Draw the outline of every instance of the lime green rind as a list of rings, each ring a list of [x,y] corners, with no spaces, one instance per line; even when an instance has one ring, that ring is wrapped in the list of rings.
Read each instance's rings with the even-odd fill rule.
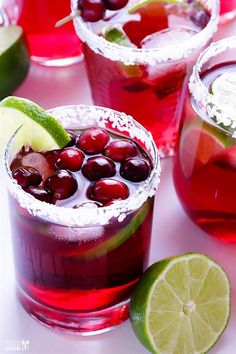
[[[173,4],[178,3],[186,7],[188,5],[181,0],[150,0],[146,0],[140,3],[128,10],[128,13],[131,14],[132,14],[144,7],[148,4],[160,2],[163,2],[167,4]]]
[[[14,96],[10,96],[1,101],[0,106],[15,109],[21,112],[37,123],[43,128],[47,131],[47,132],[53,139],[59,148],[61,148],[68,144],[70,140],[70,137],[64,129],[54,117],[50,115],[42,108],[36,104],[29,100],[23,98],[19,98]]]
[[[151,199],[146,202],[140,209],[128,224],[122,228],[119,232],[115,233],[112,237],[103,242],[103,243],[76,256],[76,258],[82,258],[87,260],[91,259],[98,258],[112,251],[117,248],[121,245],[135,233],[141,225],[151,210],[153,205],[153,200]]]
[[[17,40],[3,52],[1,53],[0,58],[0,100],[11,94],[23,81],[27,75],[30,65],[30,61],[28,49],[26,41],[22,31],[16,26],[20,34]],[[13,26],[9,26],[11,31]],[[1,32],[0,37],[1,39]]]
[[[222,335],[229,322],[231,309],[230,300],[231,295],[230,290],[230,285],[229,280],[222,267],[217,264],[214,260],[204,255],[196,253],[191,253],[189,254],[182,255],[159,261],[148,268],[136,286],[131,297],[130,312],[130,316],[132,327],[140,342],[151,352],[157,354],[163,354],[163,351],[158,349],[150,335],[150,330],[148,320],[150,302],[157,284],[160,283],[162,277],[164,278],[168,271],[174,265],[176,265],[180,260],[185,262],[198,257],[202,260],[213,263],[214,267],[222,272],[227,283],[228,305],[225,324],[217,334],[216,332],[216,338],[210,343],[208,347],[204,349],[204,352],[194,351],[195,354],[203,354],[209,352]],[[178,351],[177,350],[176,353],[183,354]]]
[[[115,44],[121,45],[127,47],[133,47],[133,45],[129,39],[124,34],[121,30],[115,27],[113,27],[109,26],[104,29],[103,35],[106,40],[110,42],[117,43]]]

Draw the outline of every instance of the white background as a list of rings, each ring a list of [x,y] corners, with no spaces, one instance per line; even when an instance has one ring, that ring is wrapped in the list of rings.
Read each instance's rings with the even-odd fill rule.
[[[37,323],[26,314],[17,301],[14,288],[14,272],[8,218],[8,206],[5,187],[0,177],[0,353],[6,353],[4,347],[9,340],[29,340],[29,346],[25,353],[32,354],[45,354],[49,353],[66,354],[143,354],[148,353],[138,341],[132,331],[129,320],[110,332],[97,336],[87,337],[63,335],[52,331]],[[150,263],[165,257],[192,251],[205,253],[213,258],[223,266],[229,275],[232,287],[232,314],[229,326],[221,339],[211,352],[215,354],[236,354],[236,245],[228,245],[222,244],[212,239],[201,231],[188,219],[177,200],[172,181],[172,159],[166,159],[162,164],[163,169],[161,183],[156,198]],[[49,108],[64,104],[92,103],[83,62],[73,66],[65,68],[48,68],[32,65],[28,77],[21,87],[14,94],[31,99],[44,107]],[[221,27],[216,37],[217,39],[230,34],[236,34],[236,21]]]

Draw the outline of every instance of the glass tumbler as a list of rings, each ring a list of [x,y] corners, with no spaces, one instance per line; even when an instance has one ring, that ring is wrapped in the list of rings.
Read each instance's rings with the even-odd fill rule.
[[[177,194],[183,207],[193,222],[210,235],[223,242],[236,242],[236,206],[235,202],[236,194],[235,184],[236,176],[236,118],[235,114],[236,56],[236,37],[230,37],[213,44],[201,54],[193,70],[189,86],[189,95],[186,99],[185,108],[183,114],[177,154],[174,165],[174,181]]]
[[[218,0],[201,0],[200,2],[209,13],[209,21],[205,27],[197,30],[187,28],[185,15],[191,17],[188,12],[192,5],[187,1],[173,3],[156,1],[157,6],[162,6],[162,12],[153,10],[149,20],[145,25],[149,30],[150,18],[156,23],[162,23],[165,28],[157,32],[158,45],[151,44],[147,47],[123,46],[105,39],[101,34],[104,30],[110,26],[120,27],[116,23],[115,17],[108,13],[111,19],[94,23],[86,23],[79,17],[74,18],[74,22],[77,33],[84,43],[85,62],[93,100],[95,104],[107,107],[130,114],[146,128],[151,131],[160,153],[161,157],[174,155],[176,136],[183,105],[189,75],[198,54],[209,44],[216,29],[218,16]],[[129,9],[140,4],[136,1],[130,0],[126,8],[122,9],[117,16],[117,22],[125,20],[129,21],[122,28],[131,24]],[[76,12],[77,0],[72,0],[72,12]],[[139,30],[138,24],[136,30],[130,30],[131,34]],[[180,11],[186,11],[182,16]],[[177,15],[181,17],[176,20]],[[157,20],[154,16],[159,16]]]
[[[141,184],[137,183],[127,200],[119,200],[111,205],[98,208],[89,208],[85,205],[78,208],[68,208],[39,201],[23,190],[12,177],[10,167],[11,162],[16,153],[16,147],[17,131],[10,140],[6,148],[4,161],[9,192],[10,214],[18,299],[26,311],[34,318],[46,325],[59,330],[84,334],[93,334],[105,331],[128,318],[129,296],[134,286],[147,266],[151,236],[154,195],[159,182],[160,164],[157,150],[151,135],[139,124],[130,117],[116,111],[94,106],[66,106],[49,110],[71,133],[87,127],[98,126],[106,129],[111,133],[132,139],[142,147],[152,162],[153,168],[149,178]]]

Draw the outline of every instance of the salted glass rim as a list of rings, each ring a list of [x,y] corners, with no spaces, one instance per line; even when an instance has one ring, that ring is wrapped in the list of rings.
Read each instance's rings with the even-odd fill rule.
[[[210,93],[208,88],[204,84],[201,78],[201,72],[203,67],[209,60],[215,56],[224,52],[231,49],[236,49],[236,36],[231,36],[213,43],[201,53],[194,67],[191,75],[189,81],[189,90],[197,108],[198,113],[200,113],[202,119],[221,130],[225,133],[231,135],[235,138],[236,136],[234,131],[227,130],[227,126],[228,127],[236,128],[236,122],[230,119],[226,113],[219,107],[214,95]],[[208,116],[211,120],[205,120]]]
[[[129,132],[135,136],[140,132],[139,138],[145,138],[147,144],[147,148],[151,154],[153,161],[153,168],[150,175],[138,189],[130,196],[125,200],[116,201],[115,203],[106,207],[96,208],[89,208],[82,206],[76,209],[53,205],[39,200],[24,191],[12,176],[10,168],[10,152],[14,139],[21,127],[19,127],[9,140],[6,146],[3,157],[5,174],[8,188],[10,192],[19,203],[22,208],[26,209],[31,215],[59,225],[73,227],[84,227],[108,224],[114,217],[119,221],[123,221],[127,213],[137,210],[150,197],[154,196],[160,180],[160,174],[161,170],[159,153],[150,132],[147,131],[142,125],[135,121],[132,117],[114,110],[97,106],[81,105],[70,105],[66,106],[61,106],[48,110],[60,122],[64,121],[68,124],[77,123],[79,118],[78,114],[90,114],[94,116],[97,123],[101,123],[101,128],[107,119],[111,119],[113,129],[119,128],[123,131]],[[87,126],[94,126],[89,117]],[[79,129],[75,127],[73,128],[66,127],[67,129],[74,130]],[[104,122],[97,120],[100,115]]]
[[[207,43],[217,29],[219,14],[219,0],[200,0],[211,12],[211,16],[207,25],[201,30],[189,38],[184,40],[182,43],[173,44],[160,48],[145,49],[143,48],[132,48],[119,45],[115,43],[109,42],[104,38],[92,32],[92,29],[89,28],[90,25],[83,21],[79,15],[73,19],[75,29],[81,40],[87,43],[89,47],[97,53],[103,55],[111,60],[120,61],[126,64],[151,64],[176,61],[189,56],[193,51]],[[71,0],[71,9],[73,15],[77,9],[77,0]]]

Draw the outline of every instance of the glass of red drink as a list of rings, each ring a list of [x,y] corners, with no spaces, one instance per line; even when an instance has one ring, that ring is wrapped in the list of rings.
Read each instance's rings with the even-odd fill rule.
[[[220,23],[224,23],[228,21],[233,19],[236,15],[236,0],[220,0]]]
[[[97,23],[87,24],[79,16],[74,19],[75,28],[84,43],[84,52],[88,76],[94,103],[130,114],[151,132],[162,156],[169,156],[174,154],[175,141],[189,73],[194,61],[199,53],[210,41],[216,28],[218,11],[218,1],[212,0],[198,2],[194,0],[172,1],[146,1],[138,3],[132,0],[125,7],[117,12],[107,10],[105,19]],[[77,1],[72,0],[72,12],[76,11]]]
[[[29,48],[32,60],[43,65],[54,66],[62,66],[75,63],[81,60],[83,58],[81,44],[79,38],[75,35],[72,23],[70,22],[59,28],[55,28],[55,23],[70,12],[70,4],[69,0],[61,0],[58,2],[47,0],[15,0],[16,4],[18,8],[17,23],[22,26],[26,34],[29,45]]]
[[[158,153],[152,137],[141,125],[125,114],[99,107],[89,106],[69,106],[56,108],[50,111],[68,130],[72,137],[72,143],[65,149],[41,153],[37,153],[24,147],[17,153],[15,146],[17,132],[10,140],[5,152],[5,161],[6,173],[9,189],[10,214],[18,296],[23,307],[32,317],[53,328],[63,331],[92,334],[107,330],[127,319],[130,293],[147,265],[151,235],[154,194],[158,185],[160,169]],[[52,180],[58,172],[59,162],[67,176],[62,156],[70,148],[77,149],[79,138],[88,127],[98,127],[111,139],[102,155],[83,149],[83,167],[79,171],[69,172],[77,186],[73,195],[67,198],[54,194],[50,197],[53,184]],[[26,165],[40,172],[43,177],[44,193],[41,187],[21,187],[14,179],[20,168]],[[122,175],[122,167],[129,159],[123,160],[123,155],[146,161],[150,169],[144,180],[137,177],[137,172],[132,178]],[[114,150],[109,150],[111,141],[118,143],[125,140],[131,147],[121,147],[122,157],[113,157]],[[70,183],[61,181],[58,188],[63,188],[57,193],[67,193]],[[104,159],[109,160],[109,166],[104,168]],[[99,179],[99,173],[104,176],[104,170],[107,177]],[[96,159],[103,159],[101,163],[94,163]],[[110,175],[110,166],[116,169]]]
[[[182,118],[182,124],[177,155],[174,164],[174,181],[176,190],[183,207],[194,223],[216,239],[227,242],[236,242],[236,207],[235,203],[236,193],[235,189],[236,169],[235,101],[236,69],[236,37],[230,37],[212,45],[199,57],[190,80],[190,93],[186,101],[185,107]]]

